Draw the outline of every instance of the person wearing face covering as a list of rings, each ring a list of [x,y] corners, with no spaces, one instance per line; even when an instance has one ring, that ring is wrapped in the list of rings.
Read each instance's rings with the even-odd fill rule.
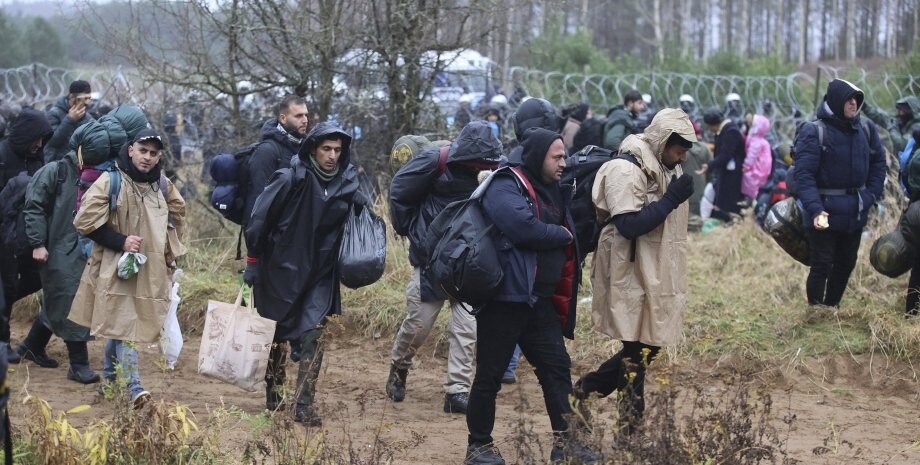
[[[146,343],[158,341],[167,313],[176,258],[186,254],[186,247],[179,242],[184,230],[186,205],[179,191],[162,173],[163,141],[153,129],[143,129],[136,133],[117,159],[118,177],[104,171],[84,194],[80,208],[73,221],[77,232],[90,238],[94,243],[70,309],[69,318],[73,323],[89,328],[91,334],[106,337],[103,377],[107,384],[117,381],[115,363],[119,364],[125,373],[128,393],[135,408],[143,406],[150,399],[150,393],[142,387],[138,369],[137,352],[131,343]],[[140,253],[148,258],[137,273],[127,278],[117,276],[118,263],[124,253]],[[110,182],[121,179],[114,210],[110,204]]]
[[[835,79],[828,84],[824,99],[817,111],[818,122],[803,125],[795,140],[796,167],[794,177],[803,211],[803,220],[809,248],[810,268],[806,283],[806,294],[809,305],[838,306],[856,261],[863,230],[866,224],[870,207],[881,198],[887,169],[884,151],[875,125],[870,121],[861,121],[860,110],[865,98],[863,91],[851,83],[841,79]],[[823,145],[819,143],[818,124],[824,127]]]
[[[592,195],[598,214],[598,221],[604,224],[595,254],[592,276],[593,295],[592,304],[594,329],[622,343],[622,349],[595,370],[582,376],[575,384],[574,396],[581,401],[592,395],[605,397],[616,391],[622,392],[618,402],[620,432],[630,435],[640,424],[644,410],[644,382],[646,366],[654,360],[661,347],[676,343],[680,335],[687,299],[687,232],[689,209],[687,201],[693,193],[693,178],[680,167],[697,138],[687,114],[679,109],[664,109],[657,114],[643,133],[628,136],[621,145],[620,156],[602,165],[594,182]]]
[[[497,243],[504,276],[496,296],[477,313],[477,335],[476,370],[467,408],[468,443],[465,464],[505,464],[491,436],[495,420],[495,405],[502,378],[517,344],[534,369],[542,388],[546,407],[555,438],[550,461],[588,464],[602,462],[604,456],[573,441],[566,415],[572,413],[568,398],[572,391],[570,372],[571,363],[562,338],[573,338],[579,265],[577,245],[571,232],[574,224],[569,209],[573,187],[560,185],[566,154],[561,135],[540,127],[524,131],[521,143],[521,160],[497,171],[483,195],[481,207],[498,232]],[[532,186],[535,198],[528,192],[527,185]]]

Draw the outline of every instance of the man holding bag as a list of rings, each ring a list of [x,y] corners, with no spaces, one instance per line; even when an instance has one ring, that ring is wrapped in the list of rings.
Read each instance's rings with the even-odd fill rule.
[[[185,220],[185,203],[177,188],[162,173],[161,157],[163,146],[160,136],[153,129],[143,129],[137,133],[125,151],[121,151],[117,161],[118,173],[104,172],[83,195],[81,207],[73,221],[77,231],[93,240],[94,244],[68,317],[76,324],[89,327],[92,334],[106,337],[103,376],[108,383],[116,380],[116,361],[127,375],[127,388],[135,408],[141,408],[149,399],[150,393],[141,386],[138,368],[137,353],[130,343],[158,341],[167,314],[170,301],[171,278],[176,266],[175,260],[187,251],[179,241]],[[146,263],[126,278],[119,277],[119,261],[127,254],[146,257]],[[110,182],[120,182],[117,197],[111,199]]]
[[[357,169],[349,163],[351,136],[333,123],[319,123],[307,135],[290,167],[276,171],[263,192],[256,200],[245,231],[249,248],[244,281],[253,286],[255,304],[260,315],[278,322],[266,374],[266,407],[271,411],[283,407],[280,391],[285,377],[283,342],[299,340],[302,349],[298,372],[296,403],[293,420],[311,426],[319,426],[323,423],[314,405],[315,385],[323,359],[323,348],[320,341],[326,316],[342,313],[337,262],[345,223],[358,191]]]

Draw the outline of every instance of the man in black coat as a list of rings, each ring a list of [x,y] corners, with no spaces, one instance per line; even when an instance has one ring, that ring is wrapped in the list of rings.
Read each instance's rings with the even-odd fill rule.
[[[309,114],[306,102],[303,98],[295,95],[288,95],[282,99],[277,108],[277,117],[267,120],[261,128],[260,143],[251,156],[247,166],[249,181],[246,191],[245,207],[243,213],[244,223],[248,221],[254,204],[257,198],[268,184],[273,173],[278,169],[290,167],[292,157],[298,150],[306,133],[309,120]]]
[[[256,200],[245,233],[249,247],[244,281],[253,286],[255,304],[260,315],[278,322],[266,377],[266,407],[273,411],[281,407],[280,391],[285,376],[282,344],[287,341],[299,341],[302,348],[298,374],[294,420],[308,425],[319,426],[322,421],[314,405],[315,386],[324,352],[320,339],[327,316],[341,314],[341,302],[337,261],[345,223],[358,191],[357,169],[350,163],[351,136],[334,124],[323,122],[314,127],[306,137],[290,167],[275,171],[266,187]]]
[[[732,214],[738,214],[740,210],[742,176],[745,153],[744,137],[741,132],[739,126],[726,116],[717,108],[711,108],[704,113],[704,122],[715,136],[713,159],[702,169],[702,173],[711,172],[715,192],[714,207],[711,216],[725,222],[732,222]]]
[[[31,177],[44,163],[43,148],[52,135],[52,130],[45,115],[41,112],[30,108],[24,108],[11,124],[7,138],[0,141],[0,194],[10,181],[21,173]],[[20,358],[18,353],[9,347],[10,337],[10,316],[13,304],[20,299],[37,291],[42,287],[37,265],[30,254],[18,257],[11,251],[2,249],[0,244],[0,273],[3,277],[3,283],[6,300],[0,315],[0,340],[7,343],[9,363],[18,363]],[[29,337],[35,340],[49,340],[52,334],[51,330],[41,323],[40,318],[36,318]],[[52,359],[44,358],[42,366],[57,367],[57,362]],[[6,209],[7,205],[1,205],[6,201],[0,201],[0,210]],[[19,178],[15,182],[28,182]]]
[[[456,140],[449,147],[432,146],[408,161],[394,176],[390,190],[390,213],[394,229],[398,234],[409,237],[409,258],[413,273],[406,290],[407,314],[394,340],[391,356],[392,363],[386,387],[387,396],[398,403],[404,399],[408,372],[416,352],[426,340],[447,297],[442,290],[431,283],[423,269],[429,258],[425,252],[424,245],[429,225],[449,203],[468,198],[478,185],[477,176],[480,171],[493,169],[497,166],[502,150],[501,142],[494,136],[488,122],[474,121],[465,126]],[[474,319],[460,302],[450,301],[451,321],[448,327],[449,351],[443,410],[448,413],[465,413],[472,379],[476,328]]]
[[[72,135],[78,127],[95,120],[88,110],[92,103],[91,86],[86,80],[76,80],[70,84],[68,94],[59,98],[48,111],[46,115],[54,133],[44,150],[45,161],[48,162],[61,159],[69,150],[69,141]]]

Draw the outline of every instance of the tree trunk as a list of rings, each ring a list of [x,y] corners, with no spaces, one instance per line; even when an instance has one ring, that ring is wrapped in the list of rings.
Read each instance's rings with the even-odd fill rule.
[[[801,6],[802,10],[800,19],[801,23],[798,48],[798,63],[801,67],[806,61],[807,57],[808,34],[809,28],[809,14],[810,0],[801,0]]]
[[[855,60],[857,56],[857,33],[858,35],[856,12],[856,0],[846,0],[845,18],[847,27],[845,28],[844,33],[846,44],[846,60]]]

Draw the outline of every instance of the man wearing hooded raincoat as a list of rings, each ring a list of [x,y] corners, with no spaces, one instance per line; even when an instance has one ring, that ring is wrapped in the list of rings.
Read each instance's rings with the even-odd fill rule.
[[[280,391],[285,377],[282,343],[286,341],[300,341],[302,349],[298,374],[294,420],[315,427],[322,423],[314,404],[315,388],[324,352],[320,339],[327,316],[341,314],[341,302],[337,261],[346,218],[356,201],[358,188],[357,170],[350,162],[351,136],[334,124],[325,122],[317,125],[309,132],[289,168],[277,170],[263,192],[256,200],[245,233],[249,248],[244,281],[253,286],[255,305],[260,315],[278,322],[266,377],[266,405],[271,410],[282,408]]]
[[[895,153],[899,153],[903,151],[910,141],[914,132],[920,129],[920,100],[915,96],[907,96],[897,100],[895,105],[897,110],[896,117],[892,118],[889,114],[874,107],[869,107],[869,105],[864,105],[862,110],[865,116],[877,124],[884,127],[888,130],[890,139]]]
[[[581,400],[594,393],[604,397],[618,390],[625,394],[621,405],[621,427],[624,433],[630,433],[641,419],[644,409],[644,378],[646,365],[654,359],[661,347],[676,343],[679,338],[687,300],[687,252],[688,200],[693,191],[692,176],[682,170],[681,163],[686,160],[688,150],[697,139],[687,114],[678,109],[664,109],[656,115],[643,133],[629,136],[620,147],[621,157],[605,163],[598,172],[592,191],[599,221],[604,225],[595,254],[592,281],[594,293],[592,304],[594,329],[623,343],[623,348],[596,370],[581,377],[575,385],[575,396]]]
[[[398,402],[404,400],[408,372],[417,351],[426,340],[448,295],[431,281],[423,270],[429,259],[425,251],[425,243],[429,226],[442,210],[452,202],[469,198],[478,185],[477,177],[480,171],[495,169],[502,152],[502,144],[493,134],[489,125],[483,121],[474,121],[465,126],[456,140],[448,147],[431,146],[409,160],[394,176],[390,189],[390,212],[395,231],[409,238],[409,260],[414,270],[406,289],[407,314],[396,335],[391,352],[391,367],[386,386],[387,397]],[[472,383],[474,350],[476,341],[475,319],[460,302],[450,301],[450,321],[447,332],[449,347],[445,392],[444,411],[448,413],[465,413],[469,390]],[[446,161],[440,162],[442,150],[447,150]]]
[[[77,192],[76,187],[79,178],[77,153],[90,158],[106,158],[111,150],[108,134],[103,125],[93,120],[77,128],[71,138],[71,150],[62,159],[48,163],[35,174],[30,182],[24,206],[25,226],[30,245],[33,249],[33,258],[42,265],[40,269],[43,295],[43,310],[55,334],[65,341],[70,361],[67,378],[85,384],[99,382],[99,376],[90,367],[87,345],[90,335],[87,327],[76,324],[67,319],[87,260],[78,243],[78,235],[73,225],[73,218]],[[44,347],[29,347],[27,341],[22,344],[32,351],[44,351]]]
[[[158,341],[167,313],[176,259],[187,252],[180,241],[185,225],[185,203],[177,188],[162,173],[162,138],[152,129],[135,131],[136,126],[121,124],[123,131],[109,131],[109,138],[113,151],[122,134],[132,139],[127,148],[123,148],[116,159],[120,182],[114,211],[110,203],[110,183],[113,179],[109,172],[104,172],[86,191],[74,222],[77,231],[93,240],[94,244],[74,299],[69,318],[76,324],[89,327],[91,334],[105,337],[104,375],[106,382],[115,382],[115,361],[126,371],[128,391],[135,408],[142,406],[151,395],[141,386],[137,363],[137,353],[131,343]],[[140,253],[148,258],[136,274],[126,279],[118,277],[119,260],[124,253]],[[138,121],[139,109],[121,110],[130,114],[125,122]],[[111,113],[99,121],[104,123]]]
[[[44,114],[31,108],[26,108],[12,121],[8,133],[8,137],[0,141],[0,209],[6,210],[11,209],[13,216],[17,215],[14,194],[25,189],[29,181],[29,177],[34,175],[43,164],[43,149],[53,132]],[[9,363],[20,363],[20,350],[14,350],[10,345],[10,318],[12,307],[15,302],[39,290],[42,287],[37,265],[29,254],[16,255],[13,250],[5,250],[0,243],[0,271],[6,299],[0,313],[0,340],[7,343],[8,359]],[[27,357],[44,367],[57,367],[57,361],[48,357],[43,349],[53,334],[38,317],[34,322],[26,339],[37,349],[42,348],[40,352],[28,352]],[[16,221],[12,216],[9,221]]]

